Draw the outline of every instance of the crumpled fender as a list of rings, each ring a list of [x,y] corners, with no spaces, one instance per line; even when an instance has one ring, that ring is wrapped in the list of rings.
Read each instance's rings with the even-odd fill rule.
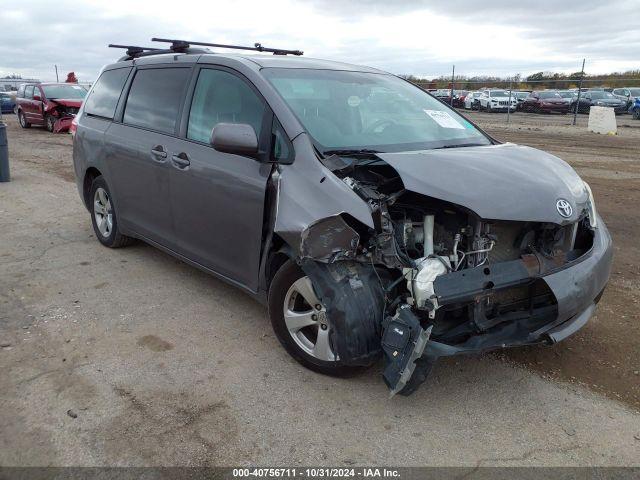
[[[301,263],[301,268],[311,278],[314,288],[326,310],[328,320],[330,324],[330,340],[333,351],[338,357],[341,364],[355,366],[370,366],[382,356],[382,346],[380,341],[385,302],[385,297],[380,278],[372,265],[346,261],[331,263],[323,263],[305,258]]]
[[[374,228],[371,211],[368,205],[319,161],[306,134],[301,134],[292,141],[297,155],[293,164],[280,166],[281,172],[278,178],[276,216],[273,230],[290,245],[295,255],[299,256],[301,252],[301,242],[304,231],[321,220],[347,213],[367,227]],[[336,242],[344,241],[346,237],[350,243],[354,235],[335,235]],[[328,251],[332,251],[331,236],[325,238],[324,248]],[[335,227],[338,221],[326,223]],[[343,244],[337,244],[339,248]]]
[[[73,117],[67,116],[68,117],[59,118],[55,123],[53,132],[56,133],[61,133],[69,131],[69,129],[73,120]]]

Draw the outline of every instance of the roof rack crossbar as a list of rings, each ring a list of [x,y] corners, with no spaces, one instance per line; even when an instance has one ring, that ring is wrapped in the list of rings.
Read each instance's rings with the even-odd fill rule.
[[[150,47],[144,47],[128,45],[110,44],[107,46],[110,48],[115,48],[126,49],[126,55],[129,57],[134,58],[146,51],[157,51],[161,49]]]
[[[170,39],[158,38],[154,37],[150,41],[169,43],[171,43],[171,50],[179,52],[183,51],[191,45],[213,47],[231,49],[246,50],[272,53],[275,55],[287,55],[289,54],[299,56],[303,55],[303,52],[299,50],[292,50],[272,48],[262,46],[260,43],[255,43],[253,47],[233,45],[219,44],[203,42],[190,41]]]

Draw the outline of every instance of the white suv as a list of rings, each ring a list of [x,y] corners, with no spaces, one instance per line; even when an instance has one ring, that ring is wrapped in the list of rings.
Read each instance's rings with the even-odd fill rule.
[[[488,89],[483,91],[479,98],[480,105],[479,110],[486,110],[487,112],[498,111],[507,111],[508,109],[512,112],[516,110],[517,102],[516,97],[512,91],[510,99],[509,91],[503,90],[498,90]]]

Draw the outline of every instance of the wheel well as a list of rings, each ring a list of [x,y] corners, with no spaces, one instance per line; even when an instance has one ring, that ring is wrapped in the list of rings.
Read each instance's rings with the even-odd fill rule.
[[[275,234],[274,235],[271,242],[269,255],[265,266],[264,279],[266,290],[268,290],[275,274],[285,262],[291,259],[290,255],[288,254],[289,248],[282,238]]]
[[[89,167],[85,173],[83,184],[83,198],[86,208],[89,208],[89,197],[92,183],[97,177],[102,175],[98,169],[94,167]]]

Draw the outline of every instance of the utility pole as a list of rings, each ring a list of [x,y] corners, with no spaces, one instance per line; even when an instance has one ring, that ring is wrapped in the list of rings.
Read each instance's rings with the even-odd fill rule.
[[[6,131],[6,125],[3,120],[2,115],[0,110],[0,182],[10,182],[10,173],[8,151],[8,143]]]
[[[455,77],[455,65],[453,65],[452,74],[451,84],[450,97],[450,105],[453,106],[454,85]]]
[[[574,111],[573,124],[575,127],[577,119],[577,115],[579,108],[580,104],[581,92],[582,84],[584,75],[585,59],[583,59],[581,73],[579,81],[578,90],[578,95],[575,108]]]
[[[58,71],[57,65],[54,65],[55,69],[56,77],[56,82],[59,82]]]

